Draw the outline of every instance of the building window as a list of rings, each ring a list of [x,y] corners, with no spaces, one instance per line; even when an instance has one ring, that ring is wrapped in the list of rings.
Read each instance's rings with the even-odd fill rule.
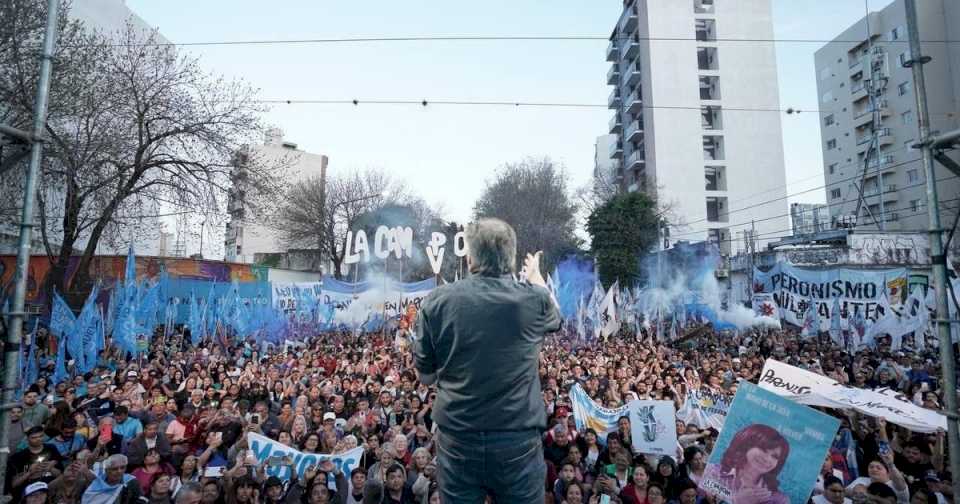
[[[901,67],[905,67],[906,66],[906,62],[910,60],[909,54],[906,52],[901,52],[898,57],[898,61]]]
[[[915,199],[910,201],[910,205],[912,213],[913,212],[919,212],[920,209],[922,205],[921,204],[921,200],[917,199]]]
[[[723,136],[703,136],[703,149],[704,159],[708,161],[720,161],[724,159],[723,144]]]
[[[704,168],[705,176],[705,190],[712,191],[721,191],[726,190],[726,185],[723,176],[724,167],[707,166]]]
[[[900,40],[903,35],[905,30],[903,26],[899,26],[890,31],[890,40],[893,41]]]
[[[696,40],[701,41],[709,41],[711,42],[716,41],[716,21],[712,19],[695,19],[695,28]]]
[[[906,125],[908,126],[916,124],[914,122],[913,115],[912,111],[906,111],[901,114],[902,125]]]
[[[722,129],[721,107],[717,106],[701,106],[701,124],[703,129],[710,130],[718,130]]]
[[[714,47],[697,47],[698,63],[698,70],[719,70],[718,59],[718,49]]]
[[[828,172],[831,176],[832,175],[836,173],[837,163],[833,163],[828,166]]]
[[[827,126],[833,125],[835,122],[835,118],[833,114],[829,114],[831,115],[827,115],[824,119],[824,125]]]
[[[828,140],[826,144],[827,150],[832,150],[836,149],[837,145],[837,143],[836,139],[830,139],[832,140]]]
[[[697,14],[713,14],[715,11],[714,0],[694,0],[694,12]]]
[[[918,169],[909,169],[908,171],[907,169],[908,182],[913,183],[919,182],[920,178]]]
[[[905,82],[898,85],[898,92],[899,96],[903,96],[909,94],[909,82]]]
[[[841,197],[841,190],[839,189],[832,189],[830,195],[831,195],[831,199],[837,199]]]
[[[699,76],[700,96],[701,100],[717,100],[721,99],[720,91],[719,78],[718,76]]]

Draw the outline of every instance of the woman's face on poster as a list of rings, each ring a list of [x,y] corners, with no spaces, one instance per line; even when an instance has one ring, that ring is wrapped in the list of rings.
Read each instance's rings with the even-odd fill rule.
[[[745,455],[748,469],[749,468],[754,472],[760,474],[765,474],[776,468],[779,463],[782,454],[779,448],[768,450],[758,447],[748,449]]]

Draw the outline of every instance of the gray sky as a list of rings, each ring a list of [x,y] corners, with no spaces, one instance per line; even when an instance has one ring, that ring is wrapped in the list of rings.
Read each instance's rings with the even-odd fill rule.
[[[611,88],[606,85],[605,41],[509,41],[501,42],[407,42],[287,45],[244,45],[188,47],[209,71],[244,79],[261,89],[265,99],[388,99],[605,103]],[[331,172],[378,166],[405,180],[431,204],[442,204],[449,218],[465,220],[484,183],[501,164],[532,156],[549,156],[565,165],[575,186],[585,183],[592,172],[595,137],[605,133],[612,112],[602,108],[573,109],[451,106],[371,105],[277,105],[267,118],[304,150],[329,155]],[[206,41],[443,35],[609,35],[622,9],[620,0],[559,0],[549,1],[488,0],[481,2],[410,0],[402,2],[326,2],[294,0],[273,3],[245,0],[126,0],[131,8],[175,43]],[[865,0],[773,0],[776,39],[830,39],[865,15]],[[823,185],[818,115],[814,113],[786,116],[783,120],[788,192],[792,194]],[[820,43],[777,43],[781,107],[813,111],[818,105],[813,55]],[[792,197],[789,201],[824,202],[823,188]],[[771,197],[760,185],[754,198],[730,203],[734,209]],[[873,11],[889,4],[892,0],[868,0]]]

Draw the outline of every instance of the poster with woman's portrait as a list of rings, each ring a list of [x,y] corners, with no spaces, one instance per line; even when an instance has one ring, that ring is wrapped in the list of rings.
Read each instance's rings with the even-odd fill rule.
[[[741,382],[699,486],[709,493],[732,504],[788,504],[792,502],[806,502],[811,493],[819,471],[840,423],[838,419],[805,406],[797,404],[749,383]]]

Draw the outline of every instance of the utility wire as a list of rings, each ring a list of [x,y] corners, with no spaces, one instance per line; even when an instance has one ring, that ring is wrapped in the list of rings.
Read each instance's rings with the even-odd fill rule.
[[[348,44],[423,42],[531,42],[542,41],[565,42],[593,42],[630,41],[641,42],[686,42],[766,44],[859,44],[867,41],[856,39],[845,40],[841,39],[770,38],[712,38],[705,40],[695,37],[660,37],[573,35],[424,35],[416,36],[344,37],[291,39],[262,39],[172,42],[147,42],[131,44],[123,43],[91,44],[77,44],[72,47],[98,46],[105,47],[155,47],[176,46],[187,47],[210,46],[244,46],[291,45]],[[927,44],[952,44],[960,41],[947,39],[932,39],[920,41]],[[881,42],[887,44],[909,44],[909,40],[894,40]]]
[[[719,224],[727,228],[734,228],[744,226],[748,226],[756,222],[762,222],[783,217],[788,217],[792,214],[789,213],[770,216],[736,224],[730,224],[719,222],[715,222],[712,224]],[[676,234],[671,234],[671,238],[698,234],[708,231],[709,228],[696,231],[686,231]],[[908,185],[897,189],[902,190],[925,186],[925,182]],[[955,175],[950,175],[937,180],[937,183],[957,178]],[[864,199],[871,198],[882,193],[864,194]],[[836,204],[841,205],[855,200],[845,199]],[[882,194],[892,193],[897,191],[886,191]],[[891,212],[888,209],[884,214]]]

